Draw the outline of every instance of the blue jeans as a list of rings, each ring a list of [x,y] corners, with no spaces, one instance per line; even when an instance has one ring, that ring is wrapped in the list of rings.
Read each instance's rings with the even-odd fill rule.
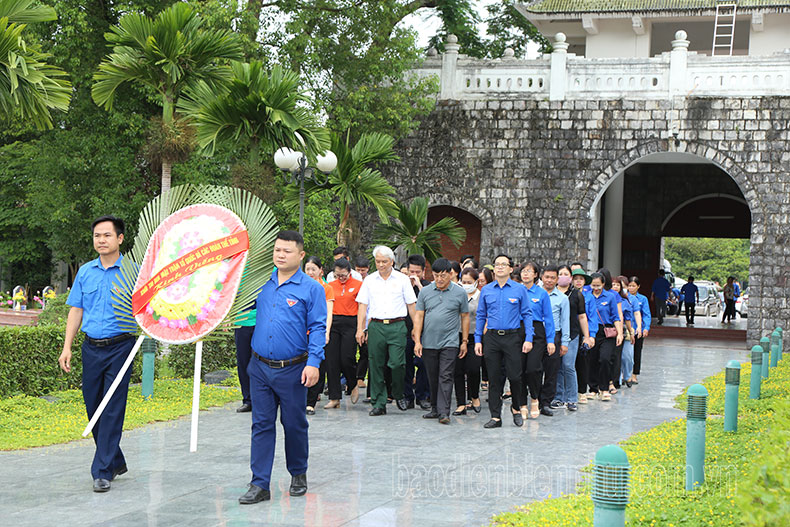
[[[622,354],[622,363],[621,367],[623,383],[628,380],[629,380],[633,372],[634,362],[634,347],[629,340],[625,340],[623,345]]]
[[[568,351],[562,358],[561,364],[557,379],[557,392],[555,398],[556,400],[567,403],[578,403],[578,389],[576,369],[575,365],[580,341],[580,336],[571,340],[568,346]]]

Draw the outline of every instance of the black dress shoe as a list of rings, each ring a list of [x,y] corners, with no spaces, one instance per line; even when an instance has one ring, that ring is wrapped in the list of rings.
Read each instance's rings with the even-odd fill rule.
[[[251,412],[252,407],[250,403],[245,403],[236,409],[237,414],[238,413],[244,413]]]
[[[93,485],[93,491],[101,493],[104,492],[108,492],[111,488],[111,484],[109,480],[101,478],[95,478]]]
[[[424,419],[437,419],[441,416],[440,415],[437,411],[433,410],[428,413],[427,413],[422,416]]]
[[[472,408],[474,412],[479,414],[481,411],[481,406],[474,406],[473,404]]]
[[[409,402],[407,399],[403,398],[397,400],[396,404],[399,410],[404,411],[408,410],[409,406]]]
[[[515,426],[519,427],[523,426],[523,418],[520,412],[516,413],[513,413],[513,421]]]
[[[443,415],[439,417],[439,423],[446,425],[451,423],[449,422],[451,422],[449,417],[445,415]]]
[[[554,412],[550,409],[549,408],[544,406],[540,410],[540,412],[542,415],[550,417],[554,415]]]
[[[459,411],[454,411],[453,410],[452,415],[457,416],[463,415],[467,415],[467,411],[465,407],[463,410]]]
[[[628,388],[631,388],[633,384],[633,382],[631,381],[626,381],[625,383]]]
[[[386,415],[386,408],[384,408],[374,407],[369,413],[370,416],[377,416]]]
[[[292,476],[291,484],[289,490],[290,496],[303,496],[307,491],[307,485],[306,474]]]
[[[418,406],[423,410],[430,410],[431,408],[431,403],[427,400],[421,400],[417,401]]]
[[[414,409],[415,407],[415,401],[413,400],[408,400],[407,407],[407,409]]]
[[[245,494],[241,496],[238,500],[240,504],[252,504],[271,499],[271,495],[269,490],[259,487],[253,484],[250,484],[249,489]]]
[[[502,426],[502,424],[501,420],[490,419],[484,426],[484,428],[488,429],[493,428],[498,428]]]
[[[124,463],[124,465],[117,467],[113,470],[112,478],[111,479],[113,480],[117,477],[124,474],[128,471],[127,467]]]

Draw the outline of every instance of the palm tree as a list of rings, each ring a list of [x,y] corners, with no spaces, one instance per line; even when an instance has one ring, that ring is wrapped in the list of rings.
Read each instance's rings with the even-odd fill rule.
[[[446,235],[455,247],[460,247],[466,237],[466,231],[455,218],[446,217],[431,225],[426,227],[429,205],[429,200],[423,197],[419,197],[414,199],[409,206],[398,203],[397,222],[391,222],[379,224],[374,231],[374,238],[380,243],[389,246],[394,249],[400,246],[410,254],[422,254],[431,262],[441,257],[440,235]]]
[[[219,93],[206,82],[200,82],[188,90],[179,102],[178,108],[191,118],[197,126],[197,143],[212,154],[218,142],[245,142],[249,145],[250,163],[254,166],[259,166],[261,148],[271,154],[281,146],[303,150],[311,157],[324,152],[329,145],[329,133],[302,104],[308,102],[309,98],[299,87],[299,75],[276,66],[267,72],[259,60],[248,63],[231,62],[233,76],[227,88]]]
[[[235,34],[227,30],[209,30],[203,28],[203,21],[190,5],[178,2],[159,13],[154,20],[137,12],[124,15],[105,37],[114,49],[100,64],[95,75],[92,96],[95,102],[108,110],[112,109],[116,90],[124,83],[137,83],[155,92],[163,109],[162,120],[164,128],[183,129],[172,125],[177,118],[174,111],[180,97],[185,90],[201,81],[211,88],[219,90],[230,78],[230,68],[220,61],[239,59],[242,54],[241,47]],[[170,186],[172,159],[166,155],[162,158],[162,192],[169,190]]]
[[[31,7],[32,0],[0,0],[0,117],[7,119],[15,114],[30,122],[40,129],[53,128],[50,109],[68,110],[71,93],[71,83],[65,79],[67,74],[61,69],[46,63],[50,56],[26,45],[22,37],[27,22],[51,21],[58,17],[51,7],[41,6]]]
[[[337,167],[329,176],[326,185],[305,182],[305,196],[326,191],[341,203],[341,215],[336,242],[340,245],[349,245],[356,237],[355,221],[351,214],[352,206],[373,206],[382,222],[387,221],[390,215],[397,211],[394,189],[373,165],[386,162],[400,160],[393,149],[394,139],[386,134],[378,133],[364,133],[352,148],[349,144],[349,135],[333,134],[331,150],[337,157]],[[298,201],[298,186],[292,185],[286,189],[284,201],[287,205],[296,205]]]

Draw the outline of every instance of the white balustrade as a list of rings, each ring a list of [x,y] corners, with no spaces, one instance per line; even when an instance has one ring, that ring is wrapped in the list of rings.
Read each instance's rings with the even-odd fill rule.
[[[507,50],[501,59],[491,60],[474,59],[458,53],[457,38],[449,35],[446,54],[439,55],[432,51],[421,66],[412,72],[420,76],[439,75],[442,87],[440,98],[475,100],[494,98],[548,98],[552,100],[598,98],[668,99],[674,96],[753,96],[790,95],[790,53],[786,52],[768,56],[742,56],[710,57],[687,51],[689,43],[685,31],[678,31],[672,43],[673,50],[652,58],[586,58],[568,54],[565,35],[559,33],[556,38],[554,52],[533,60],[514,59],[512,50]]]

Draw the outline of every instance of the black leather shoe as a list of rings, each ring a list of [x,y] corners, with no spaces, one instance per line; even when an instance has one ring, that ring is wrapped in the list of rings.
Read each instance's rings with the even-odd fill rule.
[[[240,504],[252,504],[271,499],[271,495],[269,490],[264,489],[253,484],[250,484],[249,489],[245,494],[241,496],[238,500]]]
[[[377,416],[386,415],[386,408],[382,408],[374,407],[369,413],[370,416]]]
[[[514,425],[518,427],[524,426],[523,425],[523,418],[520,412],[512,414],[513,418]]]
[[[290,496],[303,496],[307,491],[307,483],[306,474],[292,476],[291,484],[289,490]]]
[[[488,429],[493,428],[498,428],[502,426],[502,424],[501,420],[490,419],[484,426],[484,428]]]
[[[633,382],[631,381],[626,381],[625,383],[628,388],[631,388],[633,384]]]
[[[407,409],[414,409],[415,407],[415,401],[413,400],[408,400]]]
[[[252,406],[251,408],[251,404],[245,403],[238,408],[236,410],[237,413],[244,413],[251,412]]]
[[[452,415],[457,416],[463,415],[467,415],[467,411],[465,407],[463,410],[459,411],[454,411],[453,410]]]
[[[111,484],[109,480],[101,478],[95,478],[93,485],[93,491],[99,493],[108,492],[111,488]]]
[[[554,415],[554,412],[550,409],[549,408],[544,406],[540,410],[540,412],[542,415],[550,417]]]
[[[409,402],[407,399],[403,398],[397,400],[396,404],[399,410],[404,411],[408,410],[409,406]]]
[[[444,425],[448,425],[451,422],[449,417],[445,415],[443,415],[439,417],[439,423]]]
[[[117,467],[113,470],[112,478],[110,479],[114,480],[117,477],[124,474],[128,471],[126,466],[124,463],[124,465]]]
[[[474,412],[479,414],[481,411],[481,406],[474,406],[473,404],[472,408]]]
[[[438,412],[432,410],[431,412],[427,413],[422,416],[425,419],[437,419],[440,417],[440,413],[439,415]]]
[[[423,410],[429,410],[431,409],[431,405],[429,401],[425,400],[420,400],[418,401],[417,402],[418,406]]]

